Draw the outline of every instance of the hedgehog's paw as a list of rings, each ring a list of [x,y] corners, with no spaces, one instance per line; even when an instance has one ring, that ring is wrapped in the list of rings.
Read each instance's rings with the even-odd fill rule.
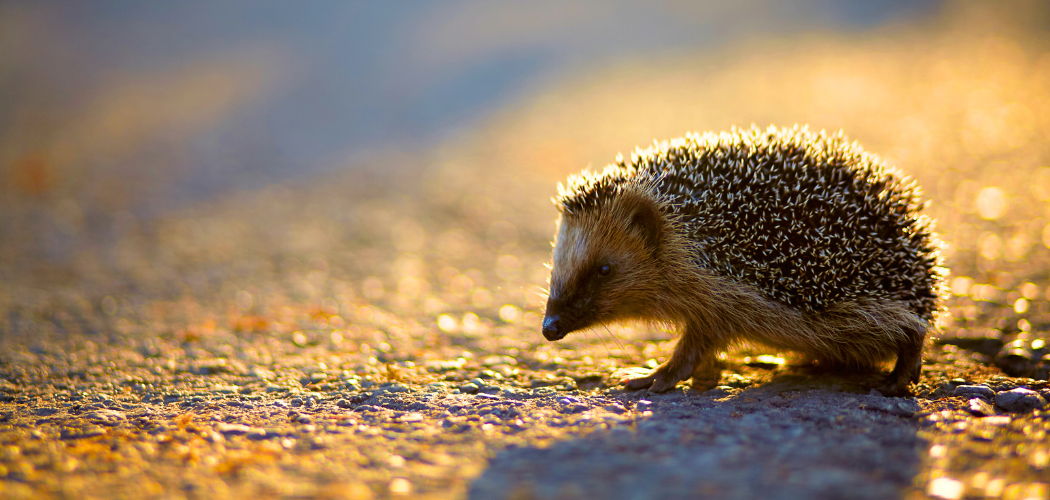
[[[656,393],[663,393],[668,392],[674,389],[681,378],[672,375],[665,372],[663,373],[656,373],[655,379],[649,388],[649,392]]]
[[[882,385],[876,389],[884,395],[890,397],[911,396],[910,383],[919,383],[922,366],[921,352],[922,348],[922,336],[918,336],[918,340],[914,346],[909,346],[901,350],[894,368]]]
[[[650,388],[657,376],[656,372],[654,372],[648,376],[639,378],[627,379],[620,382],[625,383],[626,390],[638,390]]]
[[[904,397],[912,395],[910,389],[910,381],[903,377],[901,377],[891,374],[884,382],[884,383],[876,388],[883,396],[890,397]]]
[[[672,373],[661,366],[645,377],[624,380],[626,389],[631,390],[635,390],[648,389],[649,392],[658,393],[667,392],[673,390],[682,378]]]

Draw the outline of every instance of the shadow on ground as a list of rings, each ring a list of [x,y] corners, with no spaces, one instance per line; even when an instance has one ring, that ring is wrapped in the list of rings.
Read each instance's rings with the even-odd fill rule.
[[[538,446],[516,447],[500,451],[470,488],[469,499],[576,498],[642,499],[699,497],[792,499],[815,498],[899,498],[917,473],[926,444],[918,435],[913,416],[920,408],[914,400],[806,389],[796,384],[773,383],[743,390],[716,389],[703,394],[679,392],[649,397],[651,403],[635,402],[636,407],[645,411],[633,424],[599,430],[585,436]]]

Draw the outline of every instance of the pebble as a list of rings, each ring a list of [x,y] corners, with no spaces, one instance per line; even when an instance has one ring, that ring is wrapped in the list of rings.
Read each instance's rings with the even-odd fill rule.
[[[560,412],[568,414],[584,412],[590,408],[585,404],[574,398],[568,397],[559,399],[561,406]]]
[[[979,416],[988,416],[995,415],[995,410],[992,404],[988,401],[979,397],[974,397],[968,401],[968,411],[974,415]]]
[[[535,387],[532,391],[533,395],[540,396],[555,394],[557,392],[555,388],[547,386],[543,386],[541,387]]]
[[[404,423],[421,422],[425,420],[425,416],[421,413],[417,412],[410,412],[398,418],[397,421]]]
[[[988,387],[983,385],[962,385],[955,388],[952,395],[956,397],[963,397],[968,399],[974,397],[978,397],[988,401],[991,401],[995,399],[995,391]]]
[[[497,365],[503,364],[508,365],[517,365],[517,360],[513,357],[502,355],[493,355],[485,357],[482,361],[482,365],[490,367]]]
[[[249,426],[241,424],[234,424],[222,423],[217,426],[218,432],[224,435],[243,435],[248,434],[252,430]]]
[[[88,419],[93,420],[104,425],[107,425],[111,426],[116,425],[120,422],[126,420],[126,415],[122,412],[114,410],[102,409],[88,413],[85,417]]]
[[[468,382],[461,385],[458,388],[460,392],[468,394],[476,394],[479,390],[479,385],[472,382]]]
[[[1048,402],[1038,393],[1027,388],[1018,388],[1011,390],[998,393],[995,397],[995,402],[996,406],[1010,412],[1023,412],[1035,409],[1043,408]]]
[[[433,360],[425,362],[424,366],[428,371],[441,373],[453,371],[462,369],[466,363],[465,358],[459,358],[455,360]]]
[[[408,386],[403,384],[394,382],[395,383],[387,383],[381,384],[379,388],[376,390],[376,394],[389,393],[398,393],[407,392],[410,390]]]
[[[426,385],[426,390],[429,392],[442,392],[448,390],[448,384],[444,382],[434,382]]]

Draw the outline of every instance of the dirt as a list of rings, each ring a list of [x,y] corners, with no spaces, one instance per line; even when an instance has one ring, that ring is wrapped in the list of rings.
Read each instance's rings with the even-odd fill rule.
[[[558,86],[431,152],[396,155],[337,174],[233,193],[151,217],[10,189],[0,210],[0,497],[74,497],[232,498],[246,496],[332,498],[841,498],[1047,498],[1050,494],[1050,425],[1047,344],[1050,325],[1050,121],[1050,57],[1044,35],[1017,19],[948,14],[937,31],[896,28],[864,38],[773,42],[722,54],[638,62]],[[593,330],[550,344],[539,333],[556,182],[584,165],[601,165],[634,146],[699,128],[714,129],[754,122],[841,128],[921,181],[946,244],[952,296],[926,351],[923,375],[911,398],[886,398],[870,389],[879,374],[819,373],[784,354],[753,347],[728,352],[718,381],[683,382],[670,394],[627,393],[617,383],[624,375],[666,360],[674,335],[637,324]]]

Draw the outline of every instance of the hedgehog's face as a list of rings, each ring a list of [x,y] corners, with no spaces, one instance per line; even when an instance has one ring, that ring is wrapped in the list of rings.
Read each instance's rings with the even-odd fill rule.
[[[657,277],[661,275],[659,260],[656,256],[663,221],[654,205],[639,214],[636,206],[627,212],[621,207],[608,207],[594,214],[565,216],[559,222],[555,240],[548,301],[542,330],[546,339],[554,341],[565,337],[570,332],[617,320],[650,317],[650,312],[646,301],[654,287],[659,285]]]

